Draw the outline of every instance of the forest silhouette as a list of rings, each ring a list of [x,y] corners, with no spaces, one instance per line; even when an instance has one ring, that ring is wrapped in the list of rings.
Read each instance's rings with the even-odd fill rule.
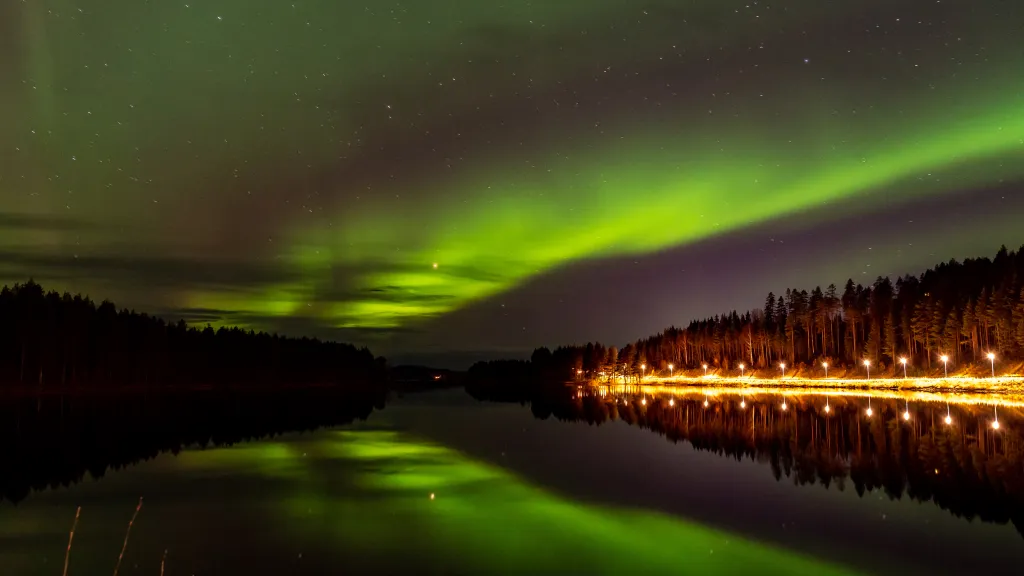
[[[119,310],[109,300],[97,305],[87,297],[45,291],[38,283],[30,282],[0,289],[0,389],[22,388],[37,392],[100,389],[173,387],[288,386],[338,384],[361,386],[382,382],[387,374],[384,358],[375,358],[368,349],[310,338],[293,338],[238,328],[191,327],[183,320],[174,323],[136,311]]]
[[[875,376],[895,375],[899,358],[907,358],[909,375],[942,375],[941,356],[947,356],[951,373],[975,362],[987,372],[990,352],[1003,364],[1024,361],[1024,250],[1008,251],[1004,245],[993,258],[975,258],[939,264],[917,276],[906,275],[895,280],[880,276],[869,287],[848,280],[841,291],[834,285],[810,290],[788,289],[778,295],[769,292],[762,307],[744,312],[733,311],[691,322],[686,328],[670,327],[660,333],[619,347],[593,343],[536,349],[528,362],[501,360],[476,364],[469,371],[476,380],[497,383],[530,380],[596,380],[618,376],[665,375],[691,370],[737,371],[742,364],[747,370],[776,368],[784,362],[793,374],[824,376],[824,362],[832,367],[834,375],[844,368],[857,368],[867,359]]]

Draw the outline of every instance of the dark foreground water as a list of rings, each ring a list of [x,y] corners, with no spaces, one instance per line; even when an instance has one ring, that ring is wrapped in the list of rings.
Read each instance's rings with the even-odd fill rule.
[[[1022,421],[1013,401],[995,405],[855,396],[654,394],[549,394],[531,404],[477,402],[459,389],[392,399],[382,411],[382,398],[309,393],[297,396],[43,400],[7,402],[0,411],[0,574],[61,575],[75,508],[82,507],[70,555],[69,574],[112,574],[139,497],[145,500],[130,535],[119,574],[160,574],[166,550],[165,574],[853,574],[1012,574],[1024,567]],[[267,437],[275,432],[320,426],[334,427]]]

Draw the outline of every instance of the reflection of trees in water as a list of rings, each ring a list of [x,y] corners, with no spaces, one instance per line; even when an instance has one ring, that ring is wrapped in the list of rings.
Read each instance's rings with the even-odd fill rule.
[[[108,469],[120,469],[166,452],[177,453],[187,447],[223,446],[294,431],[303,431],[349,423],[356,419],[364,419],[375,409],[384,408],[384,392],[343,392],[333,389],[305,389],[292,391],[231,393],[213,392],[169,394],[69,397],[35,397],[5,401],[0,406],[0,498],[18,502],[32,491],[71,485],[82,480],[87,473],[96,478],[102,477]]]
[[[704,408],[704,396],[672,399],[658,397],[597,395],[570,396],[569,392],[534,399],[532,412],[541,419],[553,414],[557,419],[597,424],[617,420],[654,431],[675,442],[688,441],[694,448],[741,460],[748,459],[768,464],[776,478],[788,477],[796,484],[820,484],[842,490],[851,483],[858,494],[881,489],[893,500],[906,496],[922,502],[931,502],[959,517],[997,523],[1011,522],[1024,535],[1024,445],[1020,433],[1022,423],[1017,414],[1000,414],[1000,430],[991,429],[992,411],[983,407],[952,407],[953,425],[946,425],[947,406],[938,404],[911,405],[911,420],[903,420],[903,401],[872,400],[873,416],[866,417],[866,402],[855,399],[833,399],[826,414],[824,397],[788,397],[786,411],[781,410],[781,397],[746,398],[746,408],[740,408],[740,398],[715,398]]]

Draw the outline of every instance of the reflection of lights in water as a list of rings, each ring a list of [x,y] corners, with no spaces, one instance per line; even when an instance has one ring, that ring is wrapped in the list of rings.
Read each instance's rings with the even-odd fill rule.
[[[693,400],[693,395],[706,408],[710,408],[710,396],[724,396],[726,404],[732,403],[728,396],[739,396],[738,408],[747,409],[746,395],[754,395],[754,403],[749,406],[755,407],[760,403],[772,404],[773,400],[764,396],[781,398],[781,403],[775,406],[788,413],[789,405],[788,396],[807,397],[824,396],[823,415],[832,416],[831,396],[847,397],[850,401],[867,398],[864,416],[873,420],[876,415],[873,408],[874,401],[880,398],[894,404],[893,415],[897,421],[902,420],[908,423],[916,419],[922,420],[922,413],[912,414],[909,404],[911,398],[923,405],[925,410],[935,404],[943,402],[947,403],[947,414],[938,418],[937,423],[951,426],[955,424],[951,408],[953,402],[962,407],[979,406],[994,406],[993,418],[987,422],[991,430],[1003,431],[1005,422],[998,420],[998,407],[1009,408],[1024,412],[1024,391],[979,393],[967,391],[948,392],[944,391],[877,389],[851,389],[840,387],[830,387],[819,390],[809,390],[803,387],[778,386],[770,387],[746,386],[742,387],[716,386],[711,387],[678,385],[672,386],[657,385],[632,387],[622,386],[619,392],[608,389],[608,395],[622,399],[624,405],[629,405],[632,400],[619,394],[643,393],[657,399],[660,392],[669,397],[668,405],[673,407]],[[801,407],[808,403],[798,403],[797,411],[807,408],[813,411],[813,400],[809,406]],[[898,411],[898,400],[904,400],[904,411]],[[884,407],[877,416],[884,421],[886,411]],[[638,404],[648,406],[645,396]],[[926,411],[922,421],[928,420]],[[677,398],[684,403],[678,405]],[[584,394],[577,394],[578,399]]]

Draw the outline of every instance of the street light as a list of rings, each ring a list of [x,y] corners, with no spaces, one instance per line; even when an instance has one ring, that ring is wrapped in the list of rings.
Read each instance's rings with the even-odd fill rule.
[[[645,373],[646,365],[644,362],[642,365],[641,363],[642,376],[641,380],[645,379]]]
[[[866,359],[862,362],[866,368],[867,372],[867,379],[870,379],[870,360]]]
[[[995,377],[994,368],[994,366],[995,354],[990,352],[987,356],[991,363],[991,373],[993,378]]]
[[[668,367],[670,371],[670,378],[672,377],[674,366],[673,364],[669,364]]]
[[[741,363],[740,365],[739,363],[739,368],[741,372],[741,378],[743,378],[745,365]]]
[[[828,379],[828,369],[829,365],[827,362],[823,362],[823,364],[822,365],[825,371],[825,378]]]
[[[708,366],[705,362],[705,364],[703,364],[704,375],[705,377],[707,376],[707,372]]]
[[[786,377],[785,376],[785,367],[786,367],[785,363],[780,363],[780,367],[782,374],[782,378]]]
[[[948,378],[948,360],[949,360],[948,356],[944,355],[943,354],[940,358],[944,365],[944,378]]]
[[[907,359],[905,358],[900,358],[899,360],[900,362],[903,366],[904,375],[904,379],[908,378],[907,377]]]

